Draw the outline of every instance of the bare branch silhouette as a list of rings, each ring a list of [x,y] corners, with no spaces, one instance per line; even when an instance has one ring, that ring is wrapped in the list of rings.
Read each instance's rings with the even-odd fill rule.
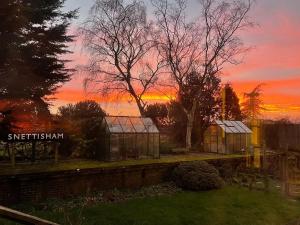
[[[244,45],[237,33],[241,30],[250,27],[254,25],[248,17],[248,13],[252,5],[252,0],[244,1],[232,1],[200,0],[200,17],[194,22],[188,22],[186,15],[187,0],[177,0],[172,4],[167,0],[152,0],[152,4],[155,8],[156,22],[156,32],[154,32],[154,38],[159,53],[168,65],[171,76],[178,90],[178,94],[179,100],[184,98],[184,96],[190,96],[190,100],[186,102],[180,101],[188,120],[186,142],[186,148],[191,148],[191,132],[198,98],[204,88],[209,77],[214,76],[218,76],[226,63],[236,64],[240,63],[239,57],[248,50]],[[193,90],[194,97],[191,97],[191,90]]]
[[[97,0],[90,12],[90,16],[80,28],[80,32],[83,37],[85,49],[90,53],[90,62],[85,68],[88,73],[88,76],[85,83],[85,87],[92,83],[97,84],[98,89],[104,96],[113,93],[127,93],[133,98],[137,105],[142,116],[147,103],[143,101],[143,96],[153,87],[157,80],[161,69],[164,65],[158,54],[153,51],[154,44],[151,38],[151,24],[147,21],[146,14],[146,9],[143,3],[139,1],[133,1],[127,4],[121,0]]]

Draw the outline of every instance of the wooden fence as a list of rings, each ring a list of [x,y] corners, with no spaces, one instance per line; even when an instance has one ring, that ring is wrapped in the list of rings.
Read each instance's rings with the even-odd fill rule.
[[[269,148],[278,150],[279,149],[284,149],[288,148],[288,149],[300,151],[300,124],[263,124],[262,128],[263,130],[263,138],[265,142],[267,147]]]
[[[16,222],[18,222],[22,224],[37,225],[59,225],[59,224],[45,220],[40,218],[23,213],[6,207],[0,206],[0,216]]]

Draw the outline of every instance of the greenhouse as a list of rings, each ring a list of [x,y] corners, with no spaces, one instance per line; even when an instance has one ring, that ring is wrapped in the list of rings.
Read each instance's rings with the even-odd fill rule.
[[[160,135],[159,131],[156,126],[153,122],[151,118],[138,117],[106,116],[103,121],[103,125],[105,129],[104,140],[103,139],[104,152],[103,156],[105,160],[113,161],[116,160],[125,160],[131,158],[139,159],[142,158],[159,158],[159,153]]]
[[[209,126],[204,135],[204,150],[210,152],[215,153],[226,154],[239,153],[248,150],[250,146],[251,142],[251,134],[252,132],[243,122],[239,121],[220,120],[216,120],[213,124]]]

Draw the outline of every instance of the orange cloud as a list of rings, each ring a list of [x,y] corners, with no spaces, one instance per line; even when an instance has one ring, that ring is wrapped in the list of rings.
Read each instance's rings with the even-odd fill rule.
[[[89,99],[90,100],[94,100],[98,102],[104,102],[102,101],[109,102],[130,101],[131,97],[127,94],[125,93],[121,95],[114,95],[102,96],[101,94],[93,93],[88,93],[81,89],[76,89],[66,88],[64,89],[63,89],[59,92],[55,94],[52,98],[62,101],[69,102],[73,102],[71,103],[82,101]],[[168,101],[176,97],[174,92],[168,92],[168,94],[163,94],[155,92],[148,92],[148,93],[144,95],[142,99],[146,101]]]
[[[300,121],[300,90],[299,92],[300,76],[299,78],[282,80],[271,80],[265,83],[262,87],[262,99],[264,103],[263,107],[266,109],[263,113],[263,118],[278,118],[287,117],[293,120]],[[252,80],[254,81],[243,81],[233,82],[232,84],[239,97],[243,102],[243,93],[251,91],[254,87],[260,83],[260,81]]]
[[[253,48],[245,57],[242,64],[235,66],[229,65],[224,68],[223,82],[230,81],[238,94],[242,96],[244,92],[251,91],[257,84],[263,83],[267,84],[263,87],[263,95],[264,107],[268,110],[263,114],[267,117],[275,117],[288,116],[300,119],[300,29],[299,31],[300,21],[278,6],[279,2],[276,3],[277,9],[266,11],[264,7],[268,3],[258,2],[254,17],[257,21],[259,26],[247,32],[241,34],[242,39]],[[88,94],[82,91],[82,79],[75,78],[63,87],[60,92],[55,95],[57,99],[54,104],[54,108],[61,104],[72,103],[88,99],[92,99],[103,104],[110,105],[108,109],[114,112],[123,107],[123,112],[129,114],[138,112],[134,104],[131,104],[129,95],[103,97],[97,94]],[[174,98],[175,94],[173,90],[162,89],[159,91],[153,91],[144,96],[144,100],[149,102],[166,101],[170,98]],[[73,61],[70,65],[74,66],[79,64],[83,64],[87,61],[87,57],[81,50],[81,46],[82,40],[79,38],[71,48],[75,52],[71,57]]]

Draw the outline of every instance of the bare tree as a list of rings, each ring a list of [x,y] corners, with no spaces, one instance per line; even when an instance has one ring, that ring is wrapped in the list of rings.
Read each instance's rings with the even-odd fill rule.
[[[256,119],[261,115],[261,111],[266,109],[262,106],[263,102],[261,98],[262,96],[262,86],[265,84],[261,83],[263,84],[259,84],[251,91],[243,94],[245,99],[243,103],[241,104],[243,112],[247,118],[251,120]]]
[[[156,22],[156,27],[155,38],[158,50],[161,56],[168,64],[172,80],[177,89],[179,98],[186,95],[192,90],[200,90],[194,93],[195,97],[190,100],[190,104],[182,104],[183,109],[186,114],[187,118],[186,147],[191,149],[191,136],[196,109],[198,104],[197,100],[209,76],[218,76],[222,70],[224,64],[227,63],[237,64],[241,62],[236,57],[247,50],[238,35],[238,31],[254,25],[247,16],[252,4],[251,0],[246,2],[238,0],[227,1],[209,0],[200,0],[200,14],[199,19],[195,22],[188,22],[186,15],[187,0],[176,0],[174,4],[170,4],[168,0],[153,0],[152,3],[155,8]],[[189,82],[191,74],[193,76],[193,82]],[[194,77],[195,73],[198,77]]]
[[[85,68],[88,72],[88,76],[85,83],[86,87],[91,84],[96,85],[98,90],[104,95],[111,94],[129,94],[131,98],[135,101],[142,116],[144,115],[146,104],[142,98],[153,86],[157,80],[159,72],[163,64],[159,59],[159,55],[153,51],[153,42],[151,39],[151,25],[147,22],[146,13],[146,8],[142,2],[134,0],[127,4],[121,0],[97,0],[91,9],[89,17],[80,29],[84,42],[84,46],[90,54],[89,64]]]

